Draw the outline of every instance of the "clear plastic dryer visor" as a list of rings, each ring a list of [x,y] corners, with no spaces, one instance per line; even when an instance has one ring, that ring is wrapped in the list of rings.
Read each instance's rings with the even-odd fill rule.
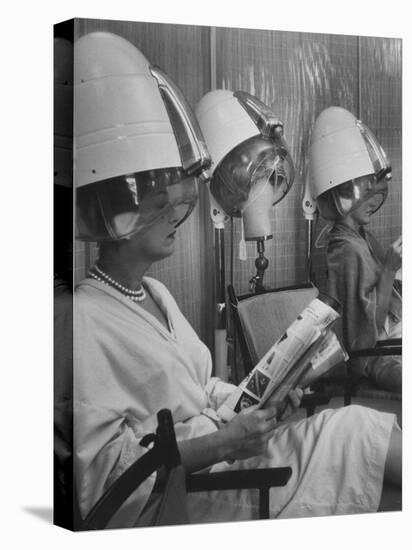
[[[278,203],[288,192],[293,182],[294,176],[294,166],[283,138],[274,139],[261,136],[254,136],[241,144],[230,152],[215,170],[211,183],[211,191],[216,199],[229,216],[240,216],[248,206],[248,201],[252,201],[256,194],[265,191],[268,200],[272,206]]]
[[[264,194],[266,202],[272,206],[278,203],[288,192],[292,185],[294,178],[294,167],[287,144],[283,138],[283,125],[268,107],[255,97],[245,92],[235,92],[234,95],[256,125],[260,133],[242,142],[225,156],[215,169],[211,183],[211,191],[218,202],[229,216],[240,216],[258,196]]]
[[[386,199],[388,192],[388,183],[392,177],[388,172],[386,175],[379,180],[375,174],[360,177],[342,184],[319,196],[317,200],[319,201],[323,216],[327,219],[336,219],[336,211],[339,217],[344,217],[364,202],[373,198],[371,202],[371,212],[374,213],[380,208]]]
[[[198,197],[198,180],[203,178],[188,174],[180,168],[170,168],[147,171],[123,176],[87,185],[76,190],[77,215],[76,224],[77,233],[76,237],[83,240],[98,241],[117,240],[129,237],[141,231],[149,229],[152,224],[164,217],[168,217],[170,222],[177,228],[190,214],[194,208]]]

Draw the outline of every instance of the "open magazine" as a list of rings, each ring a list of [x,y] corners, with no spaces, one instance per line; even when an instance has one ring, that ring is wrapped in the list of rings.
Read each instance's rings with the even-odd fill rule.
[[[320,376],[339,363],[347,360],[348,356],[332,329],[333,324],[340,316],[337,310],[337,302],[325,295],[321,295],[312,301],[267,352],[249,374],[219,408],[217,412],[222,420],[229,421],[241,410],[252,405],[258,405],[260,409],[265,406],[269,399],[273,402],[283,403],[291,390],[297,387],[305,388]]]

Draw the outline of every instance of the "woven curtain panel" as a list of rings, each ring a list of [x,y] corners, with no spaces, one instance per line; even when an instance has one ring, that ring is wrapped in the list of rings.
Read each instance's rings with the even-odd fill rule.
[[[302,190],[307,167],[307,156],[311,130],[316,117],[327,105],[340,105],[350,110],[357,110],[357,39],[353,37],[303,33],[219,28],[217,32],[217,88],[243,90],[254,94],[270,106],[284,123],[285,137],[290,147],[296,170],[295,182],[290,192],[273,210],[272,222],[274,238],[265,243],[265,254],[270,263],[265,275],[264,284],[268,287],[278,287],[301,282],[305,279],[305,225],[301,205]],[[254,262],[257,255],[256,244],[248,243],[248,260],[244,262],[238,261],[238,244],[240,237],[240,222],[235,218],[233,231],[234,237],[233,281],[238,292],[247,292],[250,278],[256,273]],[[230,231],[226,231],[226,251],[230,254]],[[229,256],[225,265],[230,266]]]
[[[76,24],[76,38],[93,31],[108,31],[120,35],[136,45],[152,64],[159,66],[169,74],[182,90],[192,108],[209,88],[209,32],[207,28],[190,26],[119,21],[77,19]],[[185,315],[199,335],[207,344],[211,345],[212,311],[210,307],[211,301],[204,289],[210,289],[211,282],[209,254],[213,258],[212,251],[206,245],[206,233],[212,231],[211,225],[205,217],[206,213],[204,190],[200,190],[201,198],[194,212],[178,231],[175,252],[171,257],[154,265],[148,274],[162,281],[172,293]],[[90,264],[94,262],[97,256],[97,245],[86,245],[76,242],[76,276],[78,280],[84,276]]]
[[[380,210],[373,216],[370,227],[382,244],[386,247],[402,233],[402,210],[401,206],[402,190],[402,41],[398,39],[361,37],[360,42],[360,115],[362,119],[374,133],[386,152],[391,162],[393,170],[393,175],[389,190],[388,198]]]

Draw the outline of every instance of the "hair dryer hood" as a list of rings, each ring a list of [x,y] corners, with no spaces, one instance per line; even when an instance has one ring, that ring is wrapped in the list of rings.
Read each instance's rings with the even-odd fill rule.
[[[331,107],[324,110],[317,119],[313,130],[309,155],[309,169],[311,190],[313,197],[317,199],[322,216],[326,219],[336,219],[345,215],[373,194],[379,195],[375,212],[383,203],[387,194],[387,184],[391,177],[391,166],[383,149],[369,128],[348,111],[340,107]]]
[[[77,238],[98,241],[126,238],[147,227],[161,216],[174,210],[177,225],[187,218],[194,206],[197,196],[197,181],[204,181],[211,160],[197,121],[181,91],[167,74],[157,67],[153,67],[139,50],[131,43],[119,36],[104,31],[84,35],[74,44],[75,69],[74,73],[75,109],[75,178],[77,209]]]
[[[287,194],[293,182],[294,176],[294,166],[286,143],[283,138],[283,125],[269,108],[255,97],[245,92],[235,92],[218,90],[208,93],[203,97],[196,110],[200,125],[213,160],[212,177],[210,185],[211,192],[222,209],[230,216],[244,216],[245,240],[268,238],[272,235],[271,215],[273,206]]]

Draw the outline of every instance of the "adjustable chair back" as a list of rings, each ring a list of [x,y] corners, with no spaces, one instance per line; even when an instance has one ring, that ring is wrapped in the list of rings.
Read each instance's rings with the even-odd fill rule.
[[[300,285],[290,286],[272,290],[267,290],[263,293],[237,296],[233,286],[229,285],[228,290],[229,302],[242,357],[242,368],[235,356],[235,370],[236,382],[239,383],[250,371],[270,348],[282,335],[297,317],[319,293],[317,288],[309,282]],[[343,394],[342,382],[338,380],[338,385],[334,382],[326,387],[321,382],[317,383],[316,391],[305,395],[301,403],[301,407],[306,409],[307,416],[314,414],[316,406],[327,405],[334,394]]]
[[[318,290],[310,282],[299,285],[270,290],[257,294],[248,294],[237,296],[233,286],[228,286],[229,305],[232,313],[243,359],[245,374],[249,372],[303,310],[318,294]]]

